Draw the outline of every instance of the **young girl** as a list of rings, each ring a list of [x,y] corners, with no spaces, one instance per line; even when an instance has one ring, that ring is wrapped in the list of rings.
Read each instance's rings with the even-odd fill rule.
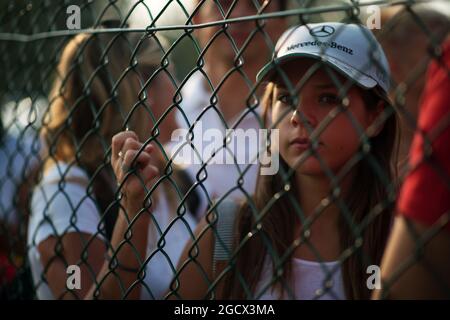
[[[186,246],[179,267],[179,273],[172,284],[170,296],[185,299],[199,299],[213,296],[226,299],[291,299],[364,299],[370,296],[367,267],[379,264],[391,223],[391,206],[394,196],[392,165],[396,132],[396,117],[387,101],[389,71],[384,53],[369,30],[360,25],[336,23],[323,23],[299,26],[290,29],[278,40],[273,61],[264,67],[258,75],[258,81],[269,81],[263,102],[265,117],[271,128],[279,129],[279,140],[271,151],[280,156],[280,171],[274,176],[260,176],[254,196],[237,208],[221,199],[197,228],[196,239]],[[122,181],[125,198],[121,203],[127,211],[136,212],[142,202],[143,193],[137,182],[137,178],[126,171],[132,165],[145,180],[153,179],[155,171],[145,164],[145,159],[151,156],[129,131],[114,136],[112,147],[112,164],[118,179]]]

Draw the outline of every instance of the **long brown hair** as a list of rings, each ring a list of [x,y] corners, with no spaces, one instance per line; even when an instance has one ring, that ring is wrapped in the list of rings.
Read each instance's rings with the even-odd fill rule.
[[[380,133],[368,140],[371,146],[369,154],[365,154],[353,169],[356,177],[352,183],[352,190],[342,197],[350,215],[348,222],[342,212],[339,219],[340,237],[342,252],[342,272],[345,291],[347,299],[366,299],[371,296],[366,284],[366,269],[368,265],[375,264],[379,266],[388,235],[392,218],[394,190],[389,187],[395,179],[394,162],[397,134],[397,120],[394,112],[386,118]],[[248,202],[243,203],[236,220],[236,229],[235,248],[244,241],[246,242],[235,255],[235,267],[225,275],[221,294],[221,298],[240,299],[253,298],[260,278],[268,251],[267,242],[271,245],[273,253],[282,258],[292,246],[296,238],[294,226],[299,224],[296,205],[298,190],[294,176],[287,180],[279,173],[273,176],[259,174],[253,199],[256,210],[261,211],[270,201],[275,201],[260,222],[256,223],[255,214]],[[276,268],[272,260],[274,284],[283,290],[283,283],[292,283],[292,250],[281,267]],[[262,100],[264,122],[267,123],[268,110],[272,107],[274,83],[269,83]],[[376,92],[361,89],[364,102],[368,110],[374,110],[381,98]],[[286,172],[290,169],[280,156],[280,172]],[[386,115],[392,110],[384,98]],[[383,176],[374,167],[372,163],[376,163]],[[281,195],[278,199],[274,197],[277,193]],[[289,189],[284,188],[289,183]]]

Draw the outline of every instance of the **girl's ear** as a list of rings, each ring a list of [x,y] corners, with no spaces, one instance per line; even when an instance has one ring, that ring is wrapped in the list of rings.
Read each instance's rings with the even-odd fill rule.
[[[384,111],[385,107],[385,103],[383,100],[379,100],[376,107],[375,108],[371,113],[370,111],[369,120],[369,125],[367,129],[367,135],[371,138],[376,137],[383,130],[384,126],[384,122],[381,116]]]

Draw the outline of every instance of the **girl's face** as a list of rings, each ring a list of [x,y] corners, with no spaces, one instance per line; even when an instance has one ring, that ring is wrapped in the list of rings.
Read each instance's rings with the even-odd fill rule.
[[[286,85],[280,80],[276,81],[272,98],[272,123],[280,122],[275,126],[279,129],[279,150],[280,154],[287,164],[301,174],[312,175],[323,174],[326,167],[322,167],[318,159],[321,158],[325,166],[335,173],[356,153],[360,145],[360,141],[357,126],[365,130],[374,120],[381,110],[381,106],[377,107],[375,111],[368,111],[361,95],[361,89],[355,86],[348,90],[346,97],[349,103],[345,111],[338,113],[317,137],[317,157],[313,155],[304,160],[298,161],[301,155],[310,148],[313,142],[310,138],[312,132],[308,130],[308,126],[314,131],[334,108],[340,105],[339,92],[326,70],[320,67],[307,81],[298,94],[298,102],[295,111],[290,103],[291,97]],[[315,62],[306,60],[287,62],[283,68],[293,87],[298,85],[302,77]],[[346,79],[334,72],[340,83],[344,85]],[[355,123],[351,123],[353,116]]]

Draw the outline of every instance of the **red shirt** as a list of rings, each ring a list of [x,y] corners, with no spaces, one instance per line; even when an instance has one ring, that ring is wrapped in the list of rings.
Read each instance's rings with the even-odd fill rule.
[[[15,266],[10,263],[6,254],[0,253],[0,286],[9,283],[14,279],[16,272]]]
[[[410,150],[410,165],[411,171],[404,181],[398,201],[398,211],[405,216],[416,220],[426,225],[432,225],[446,212],[449,216],[450,204],[450,40],[443,47],[442,60],[433,60],[427,71],[427,79],[421,102],[418,125]],[[450,232],[450,222],[445,227]]]

